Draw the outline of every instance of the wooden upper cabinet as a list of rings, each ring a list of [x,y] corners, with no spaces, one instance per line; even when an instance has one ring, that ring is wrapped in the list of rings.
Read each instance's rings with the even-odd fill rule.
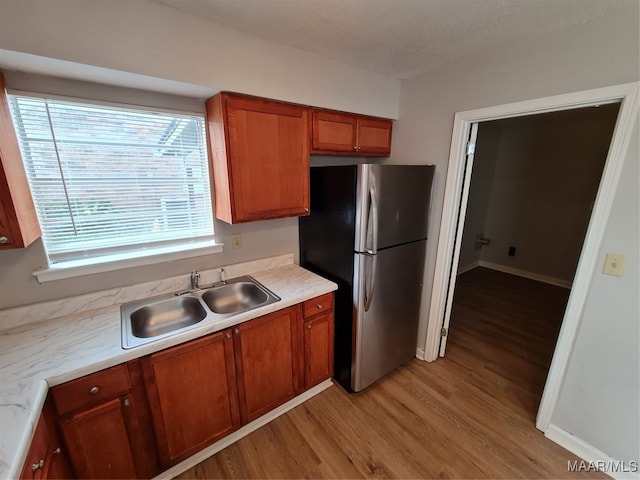
[[[304,215],[309,214],[309,130],[308,109],[302,106],[235,94],[220,93],[207,101],[207,126],[209,146],[211,152],[215,210],[215,217],[229,223],[234,223]]]
[[[40,237],[41,233],[23,164],[17,140],[10,113],[3,76],[0,72],[0,249],[21,248],[27,246]]]
[[[238,428],[240,424],[235,376],[232,334],[227,330],[153,354],[142,359],[148,398],[152,413],[160,457],[163,467],[168,467],[186,458]]]
[[[351,154],[356,153],[356,137],[357,127],[355,117],[350,115],[333,113],[325,111],[314,110],[312,113],[312,152],[320,151],[323,152],[341,152]]]
[[[317,109],[313,109],[312,114],[312,138],[311,153],[372,156],[389,156],[391,151],[392,120]]]

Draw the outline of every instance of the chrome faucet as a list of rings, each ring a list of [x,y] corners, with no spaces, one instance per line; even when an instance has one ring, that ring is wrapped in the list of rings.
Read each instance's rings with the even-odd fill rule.
[[[222,284],[225,285],[227,284],[226,278],[226,274],[224,268],[220,268],[220,279]]]
[[[192,271],[190,277],[191,285],[191,289],[193,290],[199,288],[199,283],[200,273],[197,272],[197,270],[193,270],[195,271]]]

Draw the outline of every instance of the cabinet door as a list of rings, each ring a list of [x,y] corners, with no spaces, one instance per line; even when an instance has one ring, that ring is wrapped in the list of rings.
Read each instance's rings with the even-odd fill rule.
[[[357,151],[362,154],[381,155],[390,156],[391,148],[392,123],[390,120],[361,118],[357,123]]]
[[[40,236],[40,229],[31,195],[10,113],[3,76],[0,72],[0,231],[0,250],[27,246]]]
[[[34,434],[25,462],[20,478],[25,479],[33,480],[42,478],[46,463],[50,442],[50,436],[48,426],[45,418],[41,416],[36,427]]]
[[[73,478],[71,467],[62,446],[57,446],[49,452],[49,459],[47,463],[47,468],[44,474],[44,478],[48,480],[63,480]]]
[[[233,344],[230,331],[226,331],[201,339],[192,341],[149,356],[143,360],[143,370],[156,433],[156,437],[161,461],[164,467],[170,466],[200,450],[239,427],[239,419],[233,360]]]
[[[352,155],[390,156],[391,144],[392,121],[390,120],[353,114],[344,113],[321,110],[313,110],[312,115],[312,153],[328,153]]]
[[[18,247],[15,241],[15,236],[12,230],[9,218],[9,213],[13,207],[12,206],[9,190],[3,175],[2,169],[0,167],[0,248],[5,249]]]
[[[106,432],[105,443],[119,444],[122,437],[122,424],[126,435],[128,445],[127,449],[132,455],[135,463],[134,470],[140,478],[152,477],[158,473],[158,462],[153,436],[153,429],[147,404],[140,366],[138,360],[133,360],[125,364],[118,365],[53,387],[51,393],[57,412],[61,416],[60,424],[68,445],[80,445],[78,452],[68,452],[73,466],[81,477],[86,477],[80,472],[90,472],[93,466],[108,465],[110,461],[110,454],[104,457],[104,450],[84,447],[85,443],[80,435],[88,435],[93,424],[100,426],[101,422],[107,422],[109,418],[118,416],[115,407],[121,402],[120,419],[114,425],[115,430]],[[128,470],[119,465],[121,474],[125,477],[129,477]],[[61,465],[60,458],[54,457],[57,470]],[[102,472],[109,477],[111,472]],[[105,405],[111,405],[111,409],[107,409]],[[93,439],[99,443],[100,439]]]
[[[314,316],[316,317],[305,321],[304,326],[304,388],[307,389],[333,376],[333,313]]]
[[[27,456],[20,479],[65,479],[72,478],[73,474],[63,445],[57,430],[55,410],[49,396],[45,401]]]
[[[356,149],[356,120],[354,116],[345,114],[332,113],[324,111],[312,111],[312,151],[353,153]]]
[[[303,107],[241,96],[224,95],[227,139],[226,154],[228,165],[226,174],[230,179],[229,195],[231,199],[232,223],[304,215],[309,212],[309,178],[308,111]],[[222,169],[218,168],[215,172],[217,176],[214,183],[227,182]],[[218,135],[210,135],[211,142],[222,142]],[[217,154],[214,161],[221,162],[221,156]],[[208,101],[208,113],[212,104]]]
[[[128,434],[123,409],[128,408],[130,400],[126,398],[115,398],[92,408],[78,412],[61,422],[62,431],[69,450],[69,454],[77,475],[81,478],[95,478],[99,479],[118,478],[136,478],[137,476],[133,453]]]
[[[242,422],[247,423],[289,400],[302,390],[301,365],[301,307],[297,305],[264,316],[242,324],[234,329],[234,350],[238,379],[238,389]]]

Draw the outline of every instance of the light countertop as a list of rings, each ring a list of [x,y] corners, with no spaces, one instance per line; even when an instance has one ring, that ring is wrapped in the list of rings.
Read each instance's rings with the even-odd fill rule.
[[[229,278],[248,274],[279,296],[281,301],[229,317],[215,323],[204,321],[187,331],[133,349],[123,350],[121,343],[120,305],[129,301],[187,288],[188,275],[39,304],[0,311],[0,345],[0,423],[2,430],[0,441],[0,478],[18,478],[49,387],[203,336],[335,290],[337,285],[294,264],[292,254],[276,257],[224,267]],[[201,272],[201,285],[217,279],[217,270]]]

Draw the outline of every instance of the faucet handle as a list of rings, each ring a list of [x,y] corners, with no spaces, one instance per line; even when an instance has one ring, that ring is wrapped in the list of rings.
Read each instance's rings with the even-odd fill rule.
[[[227,283],[226,278],[226,273],[224,269],[225,268],[220,268],[220,281],[224,284],[226,284]]]
[[[198,270],[193,270],[190,277],[191,283],[191,289],[195,289],[199,287],[199,283],[200,273],[196,271]]]

